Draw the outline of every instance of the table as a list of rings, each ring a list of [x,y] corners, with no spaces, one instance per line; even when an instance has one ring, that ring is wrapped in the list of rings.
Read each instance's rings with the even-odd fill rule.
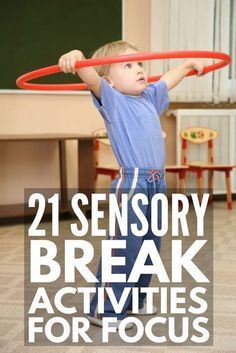
[[[35,141],[58,142],[59,148],[59,160],[60,180],[61,202],[63,204],[67,204],[68,198],[67,178],[66,171],[66,149],[65,142],[68,140],[76,140],[78,143],[78,189],[82,192],[87,194],[93,190],[94,184],[95,167],[94,150],[94,140],[96,137],[87,134],[65,133],[53,133],[41,134],[0,134],[0,142],[20,142]]]

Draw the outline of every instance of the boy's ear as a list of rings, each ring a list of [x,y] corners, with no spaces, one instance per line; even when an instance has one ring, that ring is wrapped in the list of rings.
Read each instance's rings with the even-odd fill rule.
[[[111,87],[115,86],[114,85],[114,83],[112,79],[108,76],[103,76],[104,79],[108,82]]]

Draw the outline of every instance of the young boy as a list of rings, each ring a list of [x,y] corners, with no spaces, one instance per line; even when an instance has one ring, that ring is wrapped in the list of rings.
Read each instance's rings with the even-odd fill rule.
[[[141,62],[132,62],[120,63],[92,68],[93,67],[75,69],[75,62],[86,59],[80,50],[73,50],[59,58],[59,66],[63,72],[76,74],[85,82],[92,93],[94,103],[104,119],[108,135],[114,152],[120,166],[120,177],[114,181],[112,186],[119,200],[121,190],[127,190],[130,198],[138,189],[150,199],[155,193],[164,192],[166,188],[164,172],[165,160],[165,149],[159,117],[168,106],[168,91],[177,85],[187,74],[190,70],[196,69],[199,76],[203,71],[203,65],[201,61],[193,59],[186,61],[177,67],[164,74],[158,82],[148,85],[146,72]],[[149,228],[145,237],[135,236],[128,226],[128,237],[123,237],[126,241],[126,249],[115,249],[113,256],[120,256],[125,257],[125,266],[113,266],[113,273],[123,273],[128,278],[142,245],[144,239],[154,241],[156,248],[160,250],[160,238],[154,235]],[[121,313],[116,313],[109,298],[105,297],[104,314],[97,313],[97,304],[98,298],[96,293],[91,303],[91,311],[88,317],[90,321],[96,325],[102,326],[102,317],[117,317],[116,327],[132,308],[132,296],[130,292]],[[125,41],[115,41],[107,44],[97,50],[92,57],[98,57],[133,54],[137,53],[138,49],[133,45]],[[136,288],[148,287],[151,279],[151,274],[142,274],[137,283],[122,283],[98,284],[102,286],[112,288],[117,300],[121,297],[125,287]],[[144,301],[145,293],[139,292],[139,315],[156,313],[157,309],[153,306],[148,310],[147,305]],[[128,213],[128,224],[137,223],[137,217],[130,207]],[[142,211],[150,221],[150,207],[142,204]],[[101,283],[101,261],[100,263],[97,277]],[[119,229],[114,239],[122,239]],[[131,328],[132,324],[126,325],[126,329]],[[149,258],[145,264],[151,264]]]

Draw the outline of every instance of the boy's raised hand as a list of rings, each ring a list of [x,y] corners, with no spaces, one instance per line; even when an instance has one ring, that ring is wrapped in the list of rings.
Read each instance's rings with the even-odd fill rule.
[[[63,55],[59,58],[58,64],[62,72],[75,74],[77,73],[82,81],[87,84],[88,88],[92,91],[97,98],[100,99],[100,93],[101,79],[100,77],[93,67],[86,67],[78,69],[74,68],[77,61],[85,60],[85,58],[83,54],[80,50],[73,50]]]
[[[84,60],[85,58],[83,54],[80,50],[73,50],[63,55],[59,58],[58,64],[61,70],[65,73],[69,73],[76,74],[75,64],[77,61]]]
[[[202,61],[200,60],[195,59],[194,61],[193,59],[193,66],[194,64],[193,69],[195,69],[197,72],[197,76],[202,76],[203,74],[204,69],[204,65]]]

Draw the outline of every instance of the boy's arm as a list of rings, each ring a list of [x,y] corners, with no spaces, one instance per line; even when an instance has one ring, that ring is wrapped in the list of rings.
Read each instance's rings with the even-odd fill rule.
[[[200,76],[203,72],[204,66],[202,62],[198,60],[192,59],[194,60],[188,60],[180,65],[164,74],[161,78],[161,80],[165,81],[167,85],[168,90],[170,90],[176,86],[177,84],[181,82],[184,77],[188,74],[188,72],[194,69],[197,71],[197,76]]]
[[[85,58],[82,52],[78,50],[73,50],[61,56],[58,62],[58,64],[61,70],[65,73],[71,73],[75,74],[77,73],[83,82],[87,84],[89,89],[93,92],[95,96],[99,99],[101,98],[101,78],[93,67],[89,67],[78,69],[75,68],[75,64],[76,62],[81,60],[85,60]]]

